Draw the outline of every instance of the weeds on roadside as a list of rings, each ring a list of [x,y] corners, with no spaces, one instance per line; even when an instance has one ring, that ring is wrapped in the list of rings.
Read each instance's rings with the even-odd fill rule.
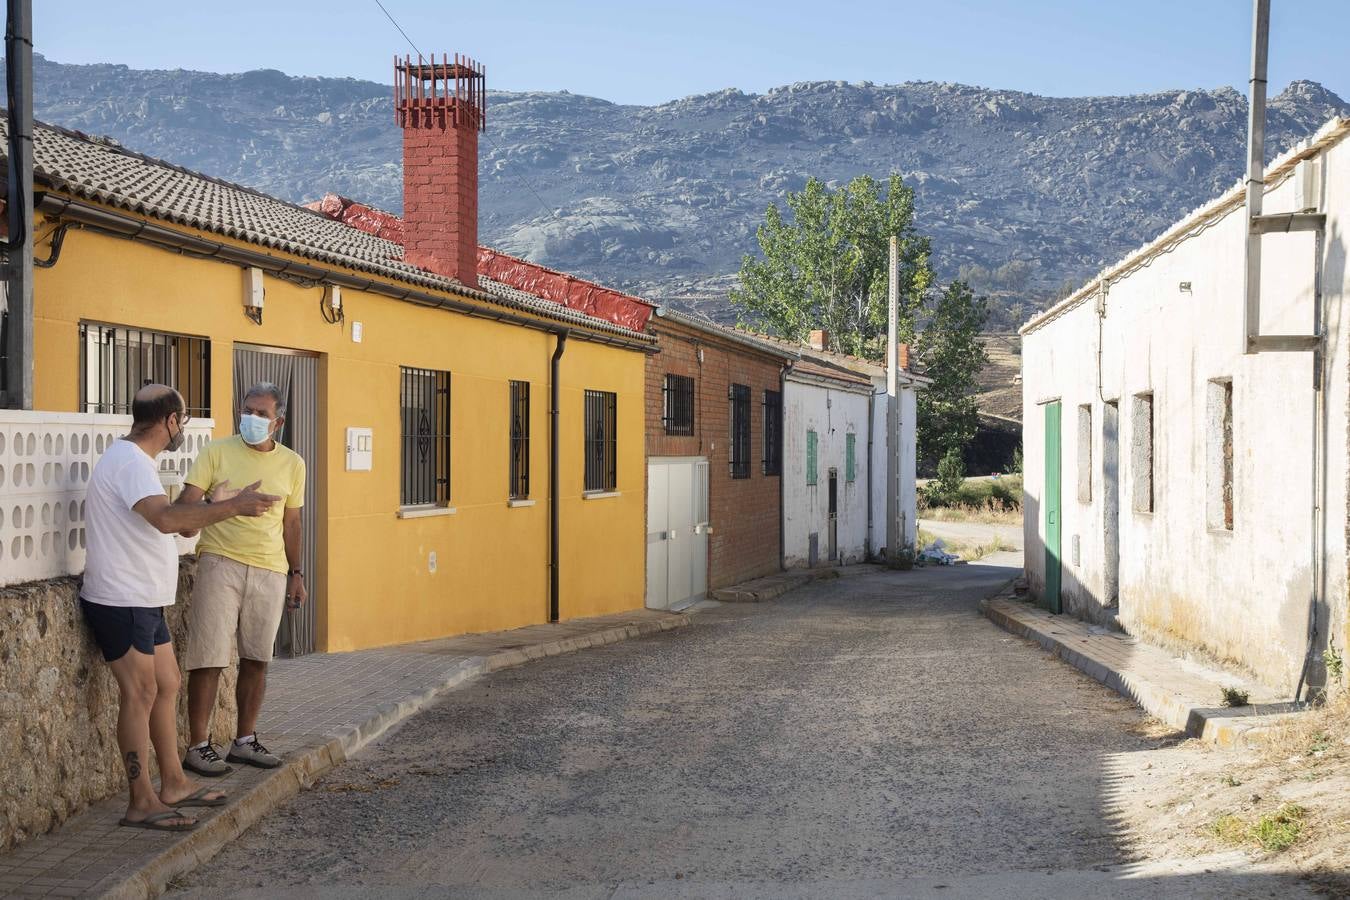
[[[1277,852],[1286,849],[1296,841],[1302,832],[1307,810],[1296,804],[1286,803],[1273,813],[1260,817],[1252,830],[1252,836],[1266,851]]]
[[[1242,785],[1242,782],[1235,777],[1232,773],[1225,773],[1221,781],[1225,786],[1232,787],[1238,787]]]
[[[1221,689],[1223,705],[1229,707],[1240,707],[1249,705],[1249,692],[1233,686],[1226,686]]]
[[[1297,804],[1285,803],[1272,813],[1260,816],[1256,822],[1249,824],[1239,816],[1232,814],[1220,815],[1209,827],[1209,833],[1226,843],[1235,844],[1253,842],[1270,852],[1283,851],[1292,845],[1302,834],[1307,813],[1305,809]]]

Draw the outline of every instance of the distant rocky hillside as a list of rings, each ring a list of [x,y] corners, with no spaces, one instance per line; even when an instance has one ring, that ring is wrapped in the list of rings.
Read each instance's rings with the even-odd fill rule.
[[[1246,99],[1230,88],[1097,98],[1053,98],[952,84],[912,83],[891,86],[814,81],[754,95],[731,89],[644,108],[563,93],[489,93],[488,130],[481,145],[481,224],[484,244],[650,296],[679,299],[725,318],[724,292],[744,253],[755,249],[754,233],[766,206],[814,175],[839,182],[862,173],[902,172],[917,191],[920,226],[933,236],[938,268],[945,278],[961,272],[1000,299],[1001,313],[1020,300],[1023,312],[1150,238],[1173,220],[1231,185],[1242,171]],[[37,116],[54,124],[110,136],[137,150],[302,203],[333,191],[397,212],[401,206],[400,137],[393,120],[389,86],[347,79],[294,78],[273,70],[227,75],[181,71],[141,71],[115,65],[67,65],[35,59]],[[1276,152],[1350,107],[1317,83],[1297,82],[1271,102],[1269,151]]]

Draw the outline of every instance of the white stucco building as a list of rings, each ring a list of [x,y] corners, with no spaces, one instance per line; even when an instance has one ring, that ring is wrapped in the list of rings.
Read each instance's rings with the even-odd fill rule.
[[[814,334],[814,347],[798,347],[799,357],[789,365],[784,386],[783,556],[785,568],[854,563],[873,558],[889,546],[887,531],[887,403],[885,366],[826,350],[820,333]],[[899,376],[900,506],[905,528],[899,546],[913,547],[917,536],[915,504],[916,412],[915,392],[928,380],[907,370]]]
[[[1327,214],[1324,233],[1271,234],[1263,238],[1262,333],[1289,335],[1326,333],[1324,364],[1315,376],[1312,352],[1244,353],[1243,284],[1246,219],[1241,185],[1197,211],[1023,327],[1024,453],[1026,574],[1032,590],[1048,608],[1102,621],[1114,619],[1134,634],[1195,648],[1244,667],[1270,686],[1294,690],[1312,646],[1311,683],[1321,683],[1321,651],[1330,639],[1343,651],[1347,641],[1347,344],[1350,328],[1345,312],[1350,211],[1350,120],[1334,120],[1308,141],[1276,160],[1267,170],[1266,214],[1315,211]],[[1317,637],[1310,642],[1310,621],[1315,617]]]

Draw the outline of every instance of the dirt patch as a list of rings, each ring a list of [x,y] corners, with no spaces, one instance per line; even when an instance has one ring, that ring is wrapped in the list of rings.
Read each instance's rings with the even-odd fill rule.
[[[1232,751],[1217,750],[1190,740],[1183,742],[1191,752],[1182,757],[1153,756],[1151,763],[1131,776],[1138,782],[1119,794],[1121,818],[1128,824],[1128,836],[1138,854],[1149,857],[1197,856],[1238,848],[1264,863],[1289,872],[1298,872],[1330,896],[1350,896],[1350,694],[1324,708],[1291,718],[1258,747]],[[1165,727],[1148,719],[1137,726],[1136,733],[1166,740]]]

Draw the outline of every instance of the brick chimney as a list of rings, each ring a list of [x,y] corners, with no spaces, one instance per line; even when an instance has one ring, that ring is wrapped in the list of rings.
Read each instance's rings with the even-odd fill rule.
[[[818,351],[827,351],[830,349],[829,342],[829,334],[828,330],[820,329],[810,331],[808,343],[811,348]]]
[[[910,345],[907,343],[901,343],[897,345],[898,368],[903,371],[910,371],[911,367],[910,362]]]
[[[404,261],[456,281],[477,288],[478,218],[478,132],[485,127],[485,68],[458,53],[452,61],[444,53],[438,63],[433,53],[430,62],[395,59],[394,105],[396,121],[403,130],[404,236]]]

